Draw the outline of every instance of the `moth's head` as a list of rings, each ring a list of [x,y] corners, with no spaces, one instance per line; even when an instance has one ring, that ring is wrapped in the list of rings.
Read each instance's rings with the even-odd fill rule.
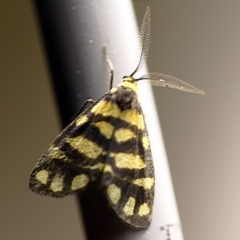
[[[131,89],[133,91],[136,93],[137,93],[137,79],[133,78],[135,77],[129,76],[124,76],[122,82],[121,81],[120,86]]]
[[[122,81],[124,82],[128,82],[133,84],[136,85],[137,85],[137,79],[136,79],[130,75],[131,76],[124,76]]]

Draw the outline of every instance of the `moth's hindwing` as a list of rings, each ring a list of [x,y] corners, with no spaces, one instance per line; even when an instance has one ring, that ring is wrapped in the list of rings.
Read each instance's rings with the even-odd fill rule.
[[[68,195],[85,188],[90,183],[98,182],[105,192],[110,205],[119,217],[128,223],[139,228],[146,228],[150,224],[153,206],[154,188],[154,173],[151,153],[149,141],[143,114],[136,94],[133,89],[123,86],[113,89],[96,103],[91,106],[76,118],[53,142],[40,159],[31,174],[29,184],[31,190],[39,194],[55,197],[62,197]]]

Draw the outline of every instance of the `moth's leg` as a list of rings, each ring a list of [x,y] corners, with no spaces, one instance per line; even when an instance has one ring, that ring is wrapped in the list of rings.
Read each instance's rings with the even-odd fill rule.
[[[106,46],[104,46],[103,49],[105,58],[109,67],[110,71],[110,90],[111,90],[113,82],[114,72],[114,70],[112,62],[109,57],[109,55],[108,55]]]
[[[78,113],[79,114],[83,111],[87,104],[91,104],[95,103],[95,101],[89,98],[83,103],[83,104],[79,110]]]
[[[81,114],[85,108],[87,104],[91,104],[95,103],[95,101],[89,98],[89,99],[86,100],[75,115],[73,115],[75,116],[70,119],[73,120],[77,117],[77,116]]]

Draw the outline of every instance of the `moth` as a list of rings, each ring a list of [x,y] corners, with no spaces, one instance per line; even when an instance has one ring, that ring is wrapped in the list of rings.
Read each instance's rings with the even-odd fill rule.
[[[155,182],[154,173],[154,169],[149,139],[143,113],[138,98],[137,82],[143,80],[149,80],[153,86],[168,87],[187,92],[199,94],[203,94],[202,91],[187,83],[177,78],[167,75],[154,72],[150,72],[138,78],[135,77],[144,64],[148,54],[150,43],[150,9],[148,6],[140,29],[140,38],[141,44],[140,55],[140,59],[135,69],[130,75],[123,77],[122,82],[116,87],[112,88],[112,83],[113,73],[110,82],[110,91],[80,113],[73,122],[68,125],[56,138],[42,155],[31,173],[29,181],[29,187],[34,193],[59,198],[76,193],[83,190],[91,184],[99,184],[106,196],[107,201],[117,216],[127,223],[137,228],[147,228],[151,222],[154,197],[154,186]],[[110,61],[106,53],[107,62],[112,70]]]

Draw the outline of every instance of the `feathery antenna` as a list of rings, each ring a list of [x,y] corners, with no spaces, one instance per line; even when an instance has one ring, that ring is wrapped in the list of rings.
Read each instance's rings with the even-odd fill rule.
[[[205,93],[201,90],[182,80],[173,76],[161,73],[155,72],[150,72],[146,74],[145,74],[139,78],[134,79],[137,81],[144,80],[150,80],[151,84],[151,85],[161,87],[167,87],[182,91],[198,94],[204,95]],[[136,68],[130,76],[131,77],[132,77],[138,72],[139,72],[142,67],[146,62],[150,46],[150,27],[151,29],[150,23],[151,19],[150,18],[150,9],[151,8],[147,7],[146,12],[143,19],[139,34],[139,36],[141,44],[141,50],[140,59]]]

